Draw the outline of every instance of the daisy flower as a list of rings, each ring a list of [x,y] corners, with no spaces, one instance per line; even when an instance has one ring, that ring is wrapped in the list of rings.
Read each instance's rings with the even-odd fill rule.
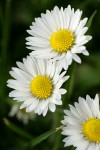
[[[47,9],[46,14],[41,13],[41,17],[37,18],[35,18],[35,22],[32,23],[32,26],[30,26],[30,30],[27,30],[27,32],[32,36],[30,36],[26,38],[27,42],[26,43],[28,48],[32,50],[33,50],[31,54],[35,57],[44,59],[51,58],[54,60],[58,60],[58,64],[60,71],[63,67],[66,70],[70,64],[71,64],[73,59],[77,62],[80,63],[81,63],[81,59],[80,58],[77,54],[81,53],[85,55],[89,55],[89,54],[84,45],[85,44],[89,41],[92,37],[88,35],[84,35],[88,29],[89,28],[84,26],[86,25],[88,19],[87,18],[81,19],[82,11],[78,9],[75,12],[73,7],[72,10],[70,5],[66,8],[64,10],[62,6],[60,10],[56,5],[54,8],[51,12],[48,10]]]
[[[17,65],[19,68],[12,67],[12,71],[10,71],[10,75],[15,79],[11,79],[7,81],[7,86],[13,89],[14,89],[11,93],[10,91],[9,97],[13,97],[13,99],[19,101],[23,101],[23,103],[20,107],[20,109],[22,109],[26,107],[26,112],[30,112],[33,111],[39,115],[42,114],[43,114],[44,117],[47,113],[48,109],[53,112],[55,111],[56,107],[55,105],[62,105],[61,96],[61,95],[66,93],[66,90],[62,88],[61,87],[64,82],[70,77],[68,76],[64,76],[66,73],[66,71],[62,72],[63,73],[58,73],[58,70],[56,66],[56,62],[53,62],[49,60],[37,59],[29,56],[25,59],[24,57],[23,62],[24,63],[18,62],[17,61]]]
[[[11,117],[16,116],[18,120],[23,122],[24,124],[28,124],[29,120],[33,120],[35,116],[34,112],[32,112],[26,113],[25,109],[19,109],[19,105],[15,104],[16,105],[13,105],[10,112],[9,113],[10,118]]]
[[[72,145],[76,147],[76,150],[100,150],[100,113],[99,98],[97,94],[94,99],[91,99],[90,96],[87,95],[86,97],[86,101],[84,98],[80,97],[79,96],[79,101],[74,104],[76,106],[68,105],[70,106],[70,110],[66,110],[64,111],[66,115],[65,117],[64,115],[64,120],[62,121],[63,127],[62,135],[68,136],[63,140],[65,143],[65,147],[68,146]]]

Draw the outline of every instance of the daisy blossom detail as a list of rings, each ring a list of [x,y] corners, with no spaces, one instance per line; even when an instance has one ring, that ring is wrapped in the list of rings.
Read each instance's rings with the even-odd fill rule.
[[[54,60],[58,60],[58,63],[59,69],[60,71],[63,67],[66,71],[68,67],[71,64],[73,59],[77,62],[80,63],[81,63],[81,59],[80,58],[77,54],[81,53],[85,55],[89,55],[89,54],[84,45],[85,44],[93,37],[90,36],[85,34],[88,29],[89,28],[84,26],[86,25],[88,19],[87,18],[81,19],[82,13],[82,11],[78,9],[75,12],[73,7],[72,10],[70,5],[66,8],[64,10],[62,6],[60,10],[56,5],[52,11],[47,10],[45,15],[42,12],[41,17],[35,18],[35,22],[32,23],[32,26],[30,26],[30,30],[27,30],[27,32],[32,36],[30,36],[26,38],[27,42],[26,43],[28,48],[32,50],[33,50],[31,54],[35,57],[40,58],[46,59],[51,58]]]
[[[77,148],[75,149],[77,150],[100,150],[100,113],[99,98],[97,94],[94,99],[90,98],[91,97],[87,95],[86,97],[86,101],[84,98],[80,97],[79,98],[78,102],[75,102],[74,106],[70,105],[69,104],[70,110],[66,110],[64,111],[66,115],[65,117],[64,115],[64,120],[62,121],[63,127],[63,129],[62,134],[66,136],[66,138],[62,141],[65,142],[65,147],[68,146],[72,145]]]
[[[19,105],[15,104],[12,106],[10,113],[9,111],[9,116],[11,117],[16,116],[18,120],[23,122],[24,124],[28,124],[29,120],[33,120],[35,118],[35,114],[36,113],[32,112],[27,113],[25,110],[26,109],[21,109],[20,110]]]
[[[56,62],[53,62],[50,60],[36,59],[32,57],[29,56],[25,59],[24,57],[23,62],[24,63],[18,62],[17,63],[18,68],[14,67],[12,67],[12,71],[10,71],[10,75],[15,79],[11,79],[7,81],[7,86],[13,89],[14,89],[11,93],[10,91],[9,97],[13,97],[13,99],[19,101],[23,101],[23,103],[20,107],[20,109],[22,109],[26,107],[26,112],[30,112],[33,111],[39,115],[42,114],[43,114],[44,117],[47,113],[48,109],[53,112],[55,111],[56,107],[56,105],[62,105],[61,96],[61,95],[66,93],[66,90],[62,88],[61,87],[64,82],[70,77],[68,76],[64,76],[66,73],[66,71],[62,72],[63,73],[58,73],[58,70],[56,66]]]

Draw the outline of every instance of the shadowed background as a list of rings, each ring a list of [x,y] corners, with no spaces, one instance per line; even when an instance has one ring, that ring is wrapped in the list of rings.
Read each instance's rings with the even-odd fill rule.
[[[41,134],[51,129],[55,129],[57,127],[61,124],[60,122],[63,118],[63,108],[68,108],[67,103],[73,103],[77,100],[79,96],[83,96],[85,98],[86,94],[88,94],[94,98],[95,94],[100,92],[100,33],[100,0],[83,0],[85,1],[79,0],[65,0],[67,1],[61,0],[0,0],[0,130],[1,128],[0,135],[0,150],[22,150],[26,149],[25,146],[30,140],[32,137],[28,138],[28,135],[24,136],[24,133],[21,134],[22,129],[23,130],[33,137],[36,137]],[[16,66],[16,61],[22,61],[22,58],[27,56],[31,50],[26,49],[25,40],[26,37],[29,36],[26,31],[32,23],[36,17],[40,17],[40,13],[45,13],[47,9],[52,10],[55,5],[66,8],[69,3],[75,10],[79,8],[83,10],[82,18],[87,17],[89,18],[94,11],[97,10],[97,12],[94,18],[91,26],[87,34],[93,35],[93,39],[87,44],[87,49],[91,55],[87,57],[80,55],[82,59],[82,63],[81,65],[74,62],[69,68],[68,73],[71,76],[68,82],[63,85],[68,90],[68,94],[64,95],[62,99],[63,101],[63,106],[58,106],[55,113],[48,112],[45,118],[41,116],[36,116],[33,121],[31,121],[26,125],[19,121],[15,117],[9,118],[8,114],[14,102],[8,97],[8,93],[12,90],[6,87],[6,81],[11,78],[9,72],[11,68]],[[62,140],[65,137],[62,137],[60,132],[58,132],[36,146],[31,149],[37,150],[41,149],[42,150],[63,150],[65,149],[74,150],[74,147],[64,148]],[[20,126],[21,132],[13,128],[12,124],[19,128]],[[9,120],[11,124],[9,126]],[[27,148],[29,150],[32,148]]]

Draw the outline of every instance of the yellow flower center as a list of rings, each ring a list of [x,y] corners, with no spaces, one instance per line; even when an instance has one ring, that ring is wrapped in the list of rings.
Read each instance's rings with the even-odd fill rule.
[[[73,44],[74,40],[74,35],[71,31],[63,29],[61,29],[57,31],[52,34],[50,38],[50,44],[54,51],[58,52],[59,53],[65,52],[70,49],[70,48]]]
[[[100,119],[92,118],[89,119],[85,122],[83,123],[82,130],[84,134],[87,139],[93,142],[100,142]]]
[[[51,80],[48,76],[42,75],[38,75],[34,78],[33,79],[30,84],[30,88],[33,95],[38,98],[41,99],[48,99],[46,98],[50,97],[51,93],[52,95],[53,85]]]

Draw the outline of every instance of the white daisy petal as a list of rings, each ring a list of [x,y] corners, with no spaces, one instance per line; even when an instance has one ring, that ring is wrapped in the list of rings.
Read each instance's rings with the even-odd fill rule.
[[[69,146],[73,145],[72,144],[72,142],[69,138],[68,136],[64,145],[64,147]]]
[[[87,18],[81,19],[82,13],[82,11],[78,9],[76,11],[69,5],[68,7],[64,9],[62,6],[60,10],[56,5],[52,11],[47,10],[45,14],[41,14],[41,17],[37,18],[35,18],[35,22],[32,23],[32,26],[30,26],[30,30],[27,31],[31,36],[25,39],[27,40],[26,45],[28,45],[28,47],[27,48],[32,50],[32,53],[33,57],[45,59],[52,59],[53,61],[57,61],[57,62],[58,67],[59,73],[62,69],[67,70],[69,65],[71,65],[72,61],[73,60],[74,60],[79,63],[81,63],[81,59],[79,58],[77,54],[80,53],[81,53],[87,56],[89,55],[88,51],[86,49],[82,49],[84,45],[85,44],[93,37],[86,35],[85,34],[88,29],[88,27],[85,27],[86,23],[88,19]],[[81,48],[75,48],[75,46]]]
[[[14,90],[9,93],[9,97],[23,97],[21,98],[26,97],[28,97],[26,98],[31,97],[31,93],[29,92],[22,92],[20,91]]]
[[[88,28],[89,27],[85,27],[81,30],[80,31],[77,37],[78,38],[82,36],[87,32]]]
[[[99,144],[95,144],[95,150],[99,150],[100,148],[100,144],[98,143]]]
[[[29,86],[29,84],[24,82],[19,81],[17,80],[9,79],[7,82],[8,84],[15,85],[19,87],[23,84],[24,89],[25,87],[28,88]]]
[[[89,56],[89,52],[87,50],[83,50],[82,53],[84,55]]]
[[[17,66],[20,68],[12,68],[13,71],[10,71],[11,76],[14,78],[7,81],[7,86],[13,89],[14,90],[9,93],[9,97],[12,97],[14,101],[15,100],[22,102],[23,102],[20,107],[20,109],[26,108],[26,112],[30,112],[33,111],[39,115],[42,114],[44,117],[47,113],[49,109],[52,113],[53,112],[56,110],[56,105],[62,105],[62,99],[61,101],[62,95],[66,93],[66,90],[62,88],[61,87],[63,83],[67,80],[68,80],[69,76],[64,76],[66,73],[66,71],[65,71],[61,73],[58,70],[57,64],[55,61],[49,60],[37,59],[32,56],[32,55],[25,58],[23,59],[23,63],[17,62]]]
[[[30,99],[29,99],[25,101],[24,102],[20,107],[20,109],[22,109],[28,106],[32,103],[33,103],[33,98],[32,98]]]
[[[86,101],[84,98],[80,97],[79,98],[78,102],[79,103],[75,102],[75,106],[69,105],[70,106],[70,110],[64,110],[64,112],[66,115],[64,116],[64,120],[61,121],[61,123],[63,124],[62,133],[60,133],[66,136],[66,138],[62,141],[65,143],[64,147],[74,145],[72,146],[76,147],[76,150],[99,150],[100,148],[100,133],[99,135],[100,127],[100,113],[99,98],[97,94],[94,99],[90,98],[90,97],[88,94],[86,97]]]
[[[22,82],[29,83],[29,79],[23,74],[17,74],[13,71],[11,71],[9,72],[12,77]]]
[[[81,150],[83,148],[85,150],[87,150],[89,143],[88,141],[84,141],[83,143],[82,141],[78,150]]]
[[[99,113],[100,112],[98,104],[99,104],[99,102],[97,97],[96,95],[96,99],[90,104],[90,106],[92,110],[93,116],[96,117],[97,117],[97,116]]]
[[[20,62],[16,62],[17,66],[24,71],[28,72],[27,71],[27,70],[24,65],[24,64]]]
[[[95,143],[90,143],[90,144],[87,150],[94,150],[95,148]]]
[[[69,50],[66,54],[67,65],[68,64],[69,66],[72,62],[72,55],[70,51]]]
[[[53,112],[54,112],[56,108],[54,103],[49,103],[49,109]]]
[[[91,107],[90,106],[93,101],[92,100],[90,96],[88,95],[86,95],[86,100],[91,110]]]
[[[7,86],[11,88],[19,91],[20,90],[22,92],[29,92],[29,90],[30,92],[29,87],[23,87],[17,86],[13,84],[7,84]]]
[[[82,121],[84,121],[84,120],[81,116],[76,108],[71,105],[69,105],[70,107],[71,113],[78,119]],[[68,116],[69,116],[69,115],[68,114]]]
[[[43,116],[45,116],[46,115],[48,110],[48,105],[43,112]]]
[[[77,147],[79,150],[84,149],[82,150],[87,150],[87,149],[89,145],[89,141],[86,141],[84,137],[80,139],[78,140],[80,141],[75,141],[74,144],[75,148],[78,144],[78,147]]]
[[[33,100],[33,101],[30,106],[29,105],[26,109],[26,112],[30,112],[36,109],[39,103],[39,100]]]
[[[47,106],[49,102],[49,101],[42,100],[40,103],[40,106],[41,110],[45,110],[45,109]]]
[[[65,94],[67,91],[65,89],[61,89],[59,90],[60,94]]]
[[[69,30],[70,28],[73,32],[75,30],[79,23],[82,13],[80,10],[76,10],[76,11],[73,16],[71,20]]]
[[[39,67],[39,74],[40,74],[44,75],[45,73],[45,65],[43,60],[42,59],[38,59],[40,60],[37,60],[37,63]]]
[[[80,21],[79,26],[77,26],[76,31],[75,30],[76,35],[82,30],[80,29],[84,29],[82,28],[86,25],[88,18],[84,18],[84,19]]]
[[[81,63],[81,61],[80,57],[76,54],[72,54],[73,59],[77,62],[80,63]]]
[[[24,124],[28,124],[29,120],[33,120],[35,116],[35,113],[34,112],[28,113],[26,113],[24,109],[20,110],[19,107],[19,105],[18,104],[14,104],[11,109],[10,114],[9,112],[9,117],[17,116],[16,117],[20,122],[21,120]]]
[[[39,104],[38,107],[33,111],[39,115],[43,114],[42,113],[42,111],[39,106]]]
[[[55,104],[58,105],[62,105],[62,101],[56,98],[56,99],[52,97],[50,100],[50,102]]]
[[[82,107],[83,108],[85,109],[81,109],[84,111],[84,115],[86,113],[88,117],[92,118],[93,116],[92,117],[92,112],[88,105],[88,104],[83,98],[79,97],[79,102]]]
[[[71,6],[69,4],[67,8],[65,8],[65,18],[67,19],[66,24],[66,28],[69,28],[71,17]]]

